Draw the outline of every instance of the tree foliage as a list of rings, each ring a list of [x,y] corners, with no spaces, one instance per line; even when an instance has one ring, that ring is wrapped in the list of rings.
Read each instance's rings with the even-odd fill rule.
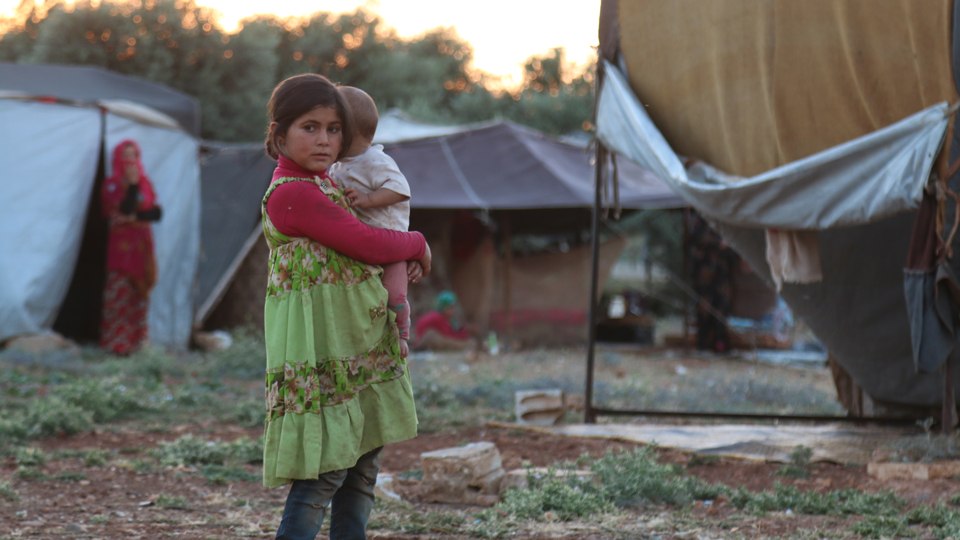
[[[235,34],[223,31],[215,13],[191,0],[79,1],[71,8],[56,0],[48,0],[39,6],[28,0],[23,0],[14,21],[0,21],[0,61],[14,62],[91,65],[165,84],[196,97],[201,102],[203,137],[227,141],[251,141],[262,137],[266,101],[274,84],[287,76],[307,72],[321,73],[336,82],[360,87],[372,94],[382,111],[396,107],[421,120],[456,123],[505,118],[557,135],[582,130],[590,119],[593,103],[592,73],[567,74],[561,48],[527,60],[523,87],[514,91],[497,90],[484,75],[471,72],[472,48],[450,28],[438,28],[413,39],[402,40],[377,17],[364,9],[341,15],[319,12],[305,18],[283,20],[265,15],[245,20]]]

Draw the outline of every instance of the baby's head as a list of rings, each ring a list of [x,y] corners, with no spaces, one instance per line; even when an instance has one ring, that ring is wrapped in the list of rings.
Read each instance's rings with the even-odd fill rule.
[[[279,158],[281,147],[281,141],[285,138],[290,127],[297,119],[317,108],[325,107],[334,109],[339,117],[343,129],[342,138],[342,146],[339,150],[338,158],[342,156],[350,146],[352,139],[352,117],[348,104],[335,85],[325,77],[318,74],[308,73],[290,77],[280,82],[275,88],[267,105],[268,117],[268,127],[265,140],[266,153],[275,159]]]
[[[350,86],[342,86],[338,89],[346,101],[351,111],[353,122],[354,132],[354,136],[364,138],[368,144],[373,140],[378,124],[378,111],[374,100],[364,91],[358,88]]]

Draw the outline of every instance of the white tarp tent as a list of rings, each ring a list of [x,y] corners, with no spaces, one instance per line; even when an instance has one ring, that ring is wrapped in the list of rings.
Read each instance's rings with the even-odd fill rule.
[[[158,265],[158,282],[152,294],[148,322],[151,343],[181,349],[188,344],[192,327],[193,289],[199,252],[199,223],[200,215],[198,139],[165,113],[136,101],[145,84],[160,90],[149,96],[168,95],[173,91],[135,79],[131,91],[118,95],[114,82],[118,75],[93,68],[0,64],[0,91],[7,91],[0,101],[0,168],[6,177],[0,184],[0,311],[0,340],[50,329],[59,316],[70,287],[90,287],[74,278],[77,265],[90,255],[82,251],[89,212],[97,208],[98,164],[103,163],[102,174],[110,174],[112,148],[123,139],[135,139],[142,148],[144,168],[154,183],[164,215],[153,227]],[[63,81],[76,74],[83,78],[85,90],[101,78],[105,89],[102,100],[71,94],[71,87]],[[98,304],[70,305],[75,317],[99,320]],[[45,78],[48,82],[42,91],[37,89]],[[10,91],[19,91],[22,97],[12,97]],[[24,99],[23,95],[42,99]],[[27,76],[19,77],[21,68]]]

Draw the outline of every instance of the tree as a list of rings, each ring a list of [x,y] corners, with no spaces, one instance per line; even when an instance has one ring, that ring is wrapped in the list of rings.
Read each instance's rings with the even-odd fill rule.
[[[409,41],[398,38],[394,31],[383,27],[381,19],[362,9],[341,16],[318,12],[306,18],[285,20],[263,16],[246,19],[237,34],[227,34],[219,27],[215,12],[197,6],[194,0],[142,0],[138,3],[81,1],[69,9],[57,0],[47,0],[38,7],[30,0],[23,0],[14,24],[0,25],[0,61],[93,65],[165,84],[198,98],[202,109],[202,137],[227,141],[258,141],[263,134],[265,105],[276,81],[306,71],[325,75],[335,82],[361,87],[374,97],[382,111],[398,107],[417,119],[446,123],[473,122],[504,117],[558,135],[582,129],[592,110],[592,76],[588,73],[569,78],[560,48],[527,60],[524,87],[514,92],[493,90],[484,75],[471,74],[468,68],[474,51],[451,28],[437,28]]]

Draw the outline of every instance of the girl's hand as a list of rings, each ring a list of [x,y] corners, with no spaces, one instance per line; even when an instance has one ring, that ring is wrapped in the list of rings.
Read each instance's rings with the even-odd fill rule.
[[[368,194],[359,191],[353,188],[346,188],[344,193],[351,205],[356,208],[368,208],[370,205],[370,198]]]
[[[413,282],[417,282],[421,278],[426,276],[430,274],[432,262],[432,257],[430,248],[428,243],[425,242],[425,249],[423,257],[418,261],[417,261],[421,267],[422,275],[417,278],[418,279]]]

